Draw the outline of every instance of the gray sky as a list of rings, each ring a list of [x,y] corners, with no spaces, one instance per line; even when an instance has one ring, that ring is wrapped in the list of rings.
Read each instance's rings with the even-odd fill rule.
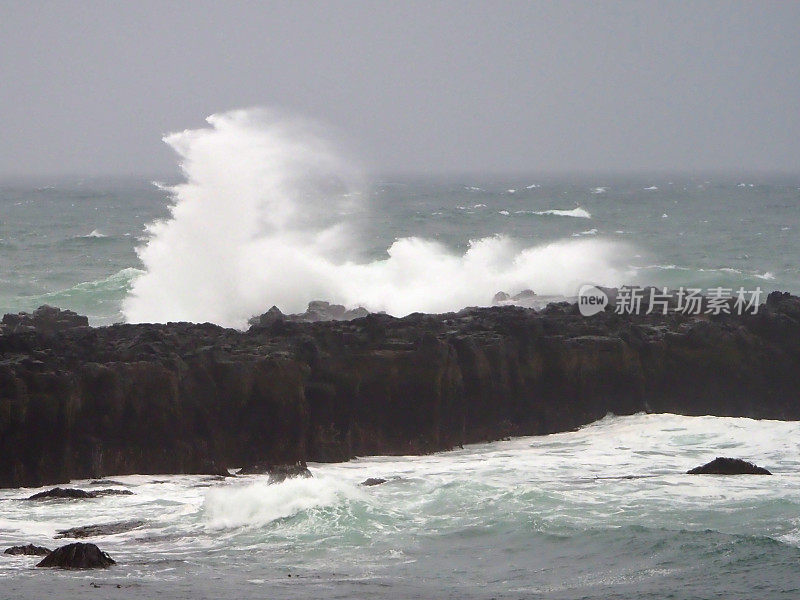
[[[173,153],[159,140],[165,132],[201,126],[207,114],[254,105],[277,107],[329,123],[370,171],[451,171],[538,172],[580,170],[800,170],[800,2],[297,2],[39,2],[0,0],[0,175],[71,173],[174,173]]]

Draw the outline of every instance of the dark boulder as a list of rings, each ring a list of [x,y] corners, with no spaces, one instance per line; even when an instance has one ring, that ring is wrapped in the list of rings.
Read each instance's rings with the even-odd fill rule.
[[[263,463],[248,466],[241,469],[238,473],[240,475],[249,475],[268,474],[269,478],[268,483],[272,484],[282,482],[287,479],[296,477],[307,478],[313,477],[311,473],[308,469],[304,461],[299,461],[293,464],[276,465]]]
[[[50,490],[37,493],[29,497],[28,500],[64,499],[80,499],[97,498],[97,492],[88,492],[83,490],[70,488],[63,488],[57,487]]]
[[[4,554],[11,555],[29,555],[44,556],[48,555],[51,551],[44,547],[36,546],[31,544],[20,546],[15,546],[8,548],[4,551]]]
[[[133,495],[132,491],[125,489],[115,489],[110,488],[89,492],[96,497],[104,496],[121,495]]]
[[[105,524],[98,524],[76,527],[58,531],[54,537],[57,539],[62,538],[76,538],[76,539],[106,535],[112,535],[127,532],[142,527],[145,523],[140,520],[125,521]]]
[[[82,327],[88,327],[88,318],[69,310],[63,310],[44,304],[32,313],[21,312],[16,314],[8,314],[4,315],[2,322],[12,332],[32,329],[42,333],[50,334],[60,331]]]
[[[387,480],[382,478],[368,478],[359,485],[370,487],[368,486],[373,486],[380,485],[387,482]]]
[[[107,554],[100,550],[95,544],[87,543],[72,543],[54,550],[41,561],[36,567],[52,567],[68,569],[83,569],[106,568],[117,563]]]
[[[743,474],[760,475],[771,475],[771,471],[741,459],[718,457],[716,459],[704,465],[691,469],[686,473],[691,474],[708,474],[731,475]]]

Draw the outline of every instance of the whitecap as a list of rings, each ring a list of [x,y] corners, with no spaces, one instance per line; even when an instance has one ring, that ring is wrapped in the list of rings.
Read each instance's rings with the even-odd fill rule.
[[[539,211],[516,211],[519,213],[534,214],[544,216],[556,216],[580,218],[591,218],[592,216],[588,211],[580,207],[570,210],[554,209]]]
[[[642,188],[647,191],[654,191],[660,189],[656,186],[650,186],[648,187]]]

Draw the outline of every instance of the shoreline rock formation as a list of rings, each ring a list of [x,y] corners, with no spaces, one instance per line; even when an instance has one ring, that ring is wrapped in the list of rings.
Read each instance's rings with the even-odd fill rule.
[[[513,306],[468,309],[441,315],[413,314],[400,319],[378,313],[347,321],[304,322],[287,319],[275,311],[243,332],[206,324],[174,323],[87,327],[82,320],[41,309],[46,326],[38,329],[35,319],[18,314],[5,317],[0,336],[0,487],[39,486],[112,475],[222,472],[229,466],[343,461],[359,455],[428,453],[474,442],[570,430],[612,413],[663,412],[800,420],[800,298],[775,291],[756,315],[619,315],[607,310],[591,317],[581,317],[575,304],[551,304],[539,311]]]

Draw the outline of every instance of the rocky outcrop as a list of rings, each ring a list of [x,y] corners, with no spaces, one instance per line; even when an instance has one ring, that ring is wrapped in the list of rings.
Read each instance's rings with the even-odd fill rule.
[[[0,331],[0,487],[37,486],[112,475],[223,472],[225,466],[347,460],[356,455],[424,453],[514,435],[541,434],[572,429],[612,413],[629,414],[643,411],[800,420],[800,298],[773,292],[756,315],[618,315],[609,310],[583,318],[573,303],[550,304],[540,311],[514,306],[469,309],[442,315],[413,314],[400,319],[378,313],[348,321],[300,322],[274,314],[242,332],[211,325],[180,323],[77,327],[45,332],[29,328]]]
[[[133,491],[122,489],[113,489],[111,488],[98,490],[88,491],[78,489],[57,487],[55,488],[34,494],[26,499],[31,500],[66,499],[87,499],[115,495],[132,495]]]
[[[265,474],[269,475],[268,483],[272,484],[281,482],[289,478],[309,478],[313,476],[307,467],[305,461],[299,461],[293,464],[276,465],[264,463],[246,466],[239,471],[237,475],[254,475]]]
[[[366,487],[370,487],[380,485],[387,482],[387,480],[382,478],[369,478],[359,484]]]
[[[53,334],[60,331],[83,327],[88,327],[88,318],[69,310],[63,310],[47,305],[43,305],[32,313],[5,314],[2,320],[2,325],[12,332],[34,331],[44,334]]]
[[[47,548],[30,544],[27,545],[15,546],[5,549],[3,554],[10,555],[21,555],[44,556],[48,555],[51,551]]]
[[[766,469],[741,459],[721,457],[717,457],[713,461],[687,471],[688,474],[705,474],[728,475],[748,474],[753,475],[771,475],[772,473]]]
[[[40,567],[53,567],[67,569],[85,569],[106,568],[117,563],[107,554],[100,550],[95,544],[85,543],[74,543],[59,548],[53,551],[49,554],[40,562],[35,566]]]
[[[146,522],[139,520],[131,520],[112,523],[82,526],[56,531],[55,539],[66,538],[81,538],[94,537],[104,535],[112,535],[127,532],[143,526]]]
[[[83,490],[70,488],[63,488],[57,487],[55,488],[34,494],[27,498],[29,500],[65,499],[80,499],[95,498],[98,496],[93,492],[88,492]]]

